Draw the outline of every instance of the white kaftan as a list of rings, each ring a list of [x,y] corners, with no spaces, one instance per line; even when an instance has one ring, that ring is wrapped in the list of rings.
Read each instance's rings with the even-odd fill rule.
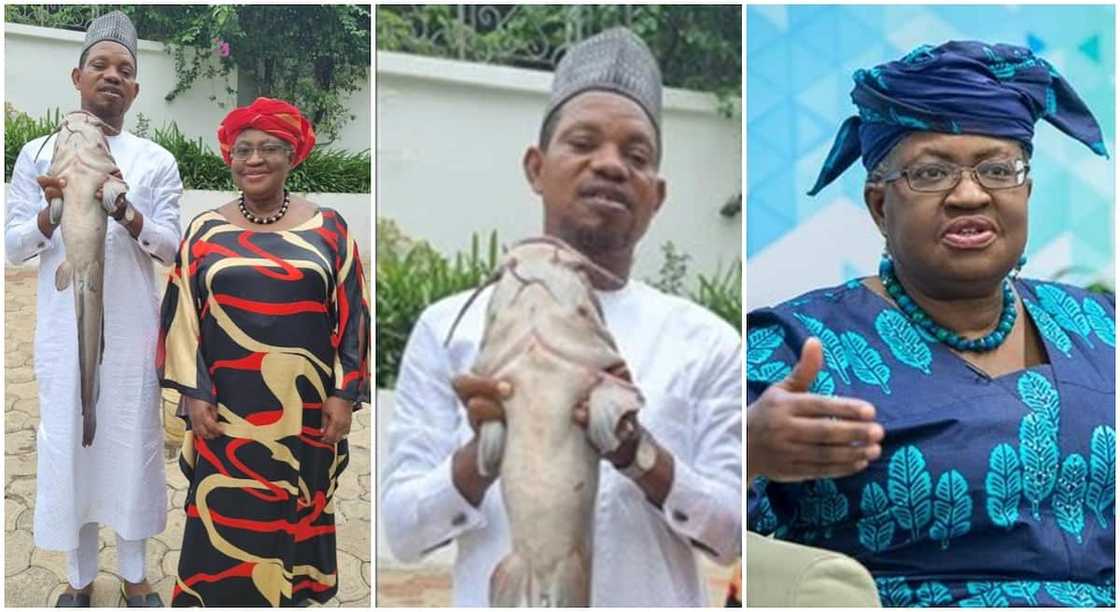
[[[701,550],[724,565],[739,557],[742,538],[741,489],[742,347],[739,335],[717,316],[686,300],[666,295],[632,280],[621,291],[598,293],[609,329],[647,403],[638,414],[641,424],[676,458],[673,485],[660,511],[647,500],[639,487],[603,460],[595,519],[591,606],[708,606],[694,551]],[[510,535],[499,482],[490,487],[478,509],[465,500],[454,486],[451,475],[451,454],[473,437],[464,410],[453,393],[449,380],[456,374],[467,373],[477,354],[489,288],[466,313],[449,348],[442,343],[467,294],[458,294],[434,304],[422,314],[411,335],[402,360],[389,427],[389,458],[383,472],[381,509],[389,546],[402,561],[411,562],[453,540],[457,543],[453,606],[487,606],[490,574],[510,549]]]
[[[107,226],[104,281],[104,346],[95,441],[88,449],[81,446],[80,390],[73,285],[60,292],[54,288],[55,271],[65,259],[61,227],[46,239],[38,229],[36,216],[46,203],[35,177],[47,174],[53,151],[53,137],[35,158],[46,136],[25,144],[14,168],[8,199],[5,233],[6,258],[15,265],[39,255],[34,364],[39,393],[40,422],[37,433],[37,480],[33,529],[35,546],[51,550],[77,549],[80,527],[92,521],[108,526],[125,539],[138,540],[161,533],[166,524],[166,487],[158,381],[155,363],[159,321],[159,287],[152,260],[173,264],[180,236],[179,207],[182,185],[174,157],[154,142],[124,132],[107,140],[128,187],[127,198],[144,217],[139,239],[132,238],[124,227],[110,219]]]

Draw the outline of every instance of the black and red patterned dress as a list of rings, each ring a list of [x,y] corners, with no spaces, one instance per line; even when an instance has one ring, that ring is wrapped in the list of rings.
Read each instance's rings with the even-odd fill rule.
[[[354,402],[369,401],[369,313],[360,258],[344,220],[333,210],[322,208],[309,221],[286,231],[254,231],[235,226],[214,210],[195,217],[181,246],[162,305],[159,361],[162,385],[217,405],[224,435],[208,440],[186,433],[179,463],[189,483],[184,536],[172,606],[291,606],[310,600],[325,602],[338,592],[333,494],[350,457],[346,439],[330,446],[321,442],[321,409],[326,398],[333,395]]]

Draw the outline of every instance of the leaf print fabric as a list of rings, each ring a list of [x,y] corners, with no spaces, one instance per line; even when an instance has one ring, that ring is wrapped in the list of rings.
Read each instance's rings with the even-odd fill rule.
[[[1020,460],[1023,466],[1024,496],[1030,501],[1032,514],[1035,520],[1040,520],[1040,506],[1043,500],[1050,495],[1056,482],[1058,465],[1058,449],[1049,423],[1040,413],[1032,413],[1022,418],[1020,430]]]
[[[1078,302],[1063,290],[1053,285],[1041,284],[1035,288],[1042,308],[1047,311],[1062,328],[1079,336],[1091,347],[1092,343],[1089,338],[1091,329],[1087,318]]]
[[[888,487],[888,494],[893,504],[892,512],[901,527],[910,531],[913,540],[917,540],[920,532],[929,522],[932,516],[931,503],[931,478],[921,453],[915,446],[907,446],[896,452],[890,459]]]
[[[878,351],[873,348],[863,336],[856,332],[849,331],[842,334],[841,341],[856,377],[864,383],[880,386],[884,394],[890,395],[891,391],[888,385],[891,373],[890,369],[883,361]]]
[[[942,549],[949,549],[949,539],[962,536],[968,532],[971,526],[972,502],[969,496],[967,483],[962,475],[955,469],[943,474],[938,481],[933,509],[934,513],[934,521],[930,531],[931,539],[940,541]]]
[[[775,349],[781,346],[785,337],[784,330],[779,326],[771,326],[763,328],[751,330],[748,336],[747,363],[759,365],[767,361],[773,353]]]
[[[1093,430],[1091,441],[1090,476],[1086,493],[1086,501],[1089,511],[1095,515],[1101,528],[1107,528],[1109,524],[1105,514],[1108,508],[1114,504],[1115,498],[1115,432],[1113,428],[1106,426],[1100,426]]]
[[[753,375],[779,381],[795,362],[807,337],[821,338],[825,363],[810,389],[816,394],[863,399],[872,404],[885,433],[881,456],[862,471],[849,477],[798,483],[767,483],[748,498],[751,528],[772,528],[775,537],[849,554],[873,573],[883,605],[989,607],[1113,605],[1115,589],[1115,366],[1114,299],[1062,284],[1016,280],[1013,285],[1027,312],[1020,320],[1035,325],[1045,349],[1046,363],[994,378],[969,364],[943,344],[928,337],[888,301],[857,283],[801,295],[795,302],[748,313],[748,336],[758,329],[775,328],[755,340],[782,335],[782,345],[755,353],[756,364],[748,364],[748,404],[773,384]],[[772,346],[772,339],[748,347]]]
[[[1020,397],[1025,405],[1039,415],[1056,440],[1059,432],[1060,412],[1060,402],[1057,391],[1045,377],[1035,372],[1028,371],[1019,378],[1017,386]]]
[[[1044,337],[1067,357],[1071,357],[1072,341],[1067,333],[1054,320],[1047,311],[1036,305],[1029,300],[1024,299],[1024,305]]]
[[[859,540],[864,547],[873,552],[882,552],[889,547],[895,533],[895,525],[890,508],[890,503],[883,489],[877,483],[871,482],[865,486],[861,498],[860,507],[863,517],[858,521]]]
[[[916,607],[929,607],[945,605],[951,601],[951,595],[948,588],[938,582],[923,582],[918,588],[916,592],[918,602]]]
[[[1022,495],[1022,476],[1016,451],[1009,444],[1000,444],[992,450],[989,461],[989,470],[985,479],[985,486],[987,498],[986,504],[988,515],[994,524],[1009,530],[1019,518],[1019,506]]]
[[[1112,317],[1107,314],[1102,306],[1091,297],[1085,297],[1083,303],[1083,310],[1086,314],[1089,325],[1099,339],[1110,346],[1115,347],[1115,323]]]
[[[804,325],[812,335],[818,337],[822,343],[824,359],[826,366],[839,376],[844,384],[850,384],[851,381],[847,373],[848,365],[847,353],[835,332],[828,328],[820,321],[806,315],[794,313],[794,317]]]
[[[914,368],[926,374],[931,374],[932,354],[929,348],[913,326],[904,315],[895,310],[882,310],[875,320],[875,327],[879,335],[895,357],[901,362]]]
[[[1062,464],[1057,484],[1057,491],[1055,495],[1053,505],[1054,513],[1061,528],[1075,537],[1078,543],[1082,542],[1081,534],[1084,528],[1084,504],[1085,500],[1087,471],[1086,463],[1080,455],[1074,453],[1066,457]]]

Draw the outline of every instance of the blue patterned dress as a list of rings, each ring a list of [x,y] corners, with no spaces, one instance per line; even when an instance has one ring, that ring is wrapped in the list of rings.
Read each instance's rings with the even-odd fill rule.
[[[851,555],[872,572],[884,606],[1114,606],[1115,476],[1114,297],[1055,283],[1021,280],[1014,284],[1043,340],[1049,363],[992,379],[911,324],[902,312],[855,280],[839,287],[811,292],[774,308],[756,310],[748,315],[748,401],[753,402],[769,385],[787,376],[807,336],[821,338],[826,363],[812,386],[816,393],[859,397],[873,403],[886,433],[882,457],[854,476],[789,484],[756,480],[748,494],[750,530]]]

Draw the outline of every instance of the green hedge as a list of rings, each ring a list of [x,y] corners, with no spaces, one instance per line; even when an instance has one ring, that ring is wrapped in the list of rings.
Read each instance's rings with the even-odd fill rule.
[[[287,182],[289,190],[302,193],[369,193],[371,186],[371,159],[369,150],[353,153],[332,149],[327,150],[316,148],[307,159],[290,174]],[[205,145],[201,137],[193,140],[185,136],[175,123],[149,130],[146,119],[141,115],[138,121],[137,135],[149,138],[169,151],[177,161],[185,189],[235,191],[229,168],[218,154]],[[18,155],[25,143],[52,132],[58,124],[62,113],[57,109],[36,120],[6,104],[5,112],[5,182],[9,182]]]
[[[418,317],[427,306],[447,296],[477,287],[496,266],[498,259],[498,241],[496,232],[491,232],[484,247],[478,235],[472,235],[470,251],[446,258],[425,242],[412,240],[401,233],[395,223],[386,219],[377,219],[376,314],[377,345],[376,358],[376,385],[387,389],[394,386],[404,348]],[[658,280],[650,279],[651,284],[667,292],[683,295],[711,310],[726,320],[737,330],[741,327],[741,270],[739,265],[734,265],[724,273],[718,272],[709,278],[699,274],[695,290],[686,290],[683,280],[687,271],[688,256],[677,253],[671,242],[662,247],[666,258]]]

